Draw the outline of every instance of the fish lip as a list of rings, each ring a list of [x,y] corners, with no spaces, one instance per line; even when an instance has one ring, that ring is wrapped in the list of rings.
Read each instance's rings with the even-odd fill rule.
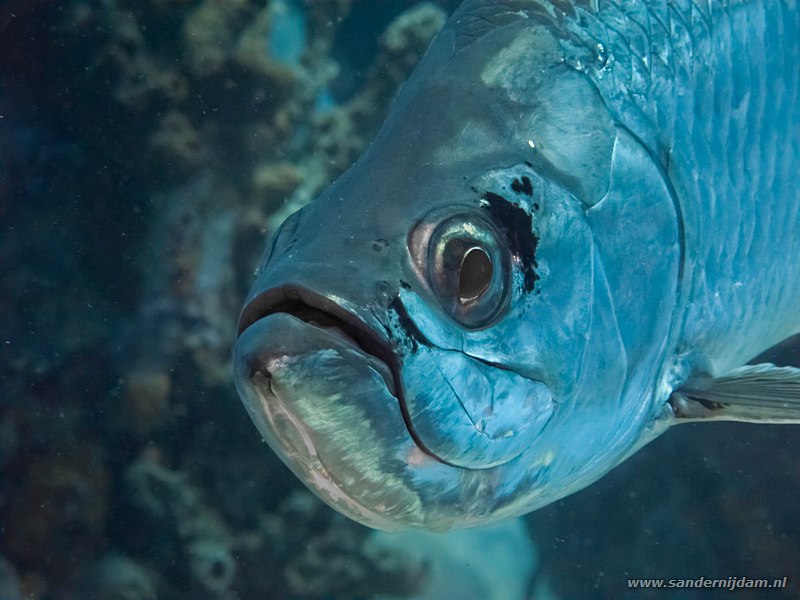
[[[329,321],[324,327],[336,327],[346,336],[338,336],[367,355],[376,359],[385,365],[391,373],[392,381],[386,381],[388,391],[402,403],[401,381],[398,359],[388,339],[384,338],[358,316],[332,299],[301,286],[289,284],[271,288],[258,294],[247,303],[240,314],[237,338],[249,327],[258,321],[276,313],[287,313],[313,326],[309,321],[317,312],[320,320]]]
[[[372,508],[349,489],[348,481],[340,477],[335,470],[331,470],[315,439],[314,432],[297,413],[295,407],[273,388],[269,370],[250,368],[245,361],[236,360],[238,348],[235,352],[236,387],[252,420],[274,451],[297,476],[320,498],[357,521],[370,527],[394,531],[402,527],[394,519],[376,508]],[[289,422],[299,437],[286,436],[276,424],[281,418]],[[269,317],[280,313],[269,313],[262,319],[257,319],[253,324],[259,323]],[[287,313],[283,313],[283,317],[290,317],[294,320],[300,320]]]
[[[379,512],[370,508],[347,490],[345,486],[326,465],[317,452],[316,447],[310,440],[313,436],[309,435],[308,427],[294,413],[278,395],[269,390],[257,389],[256,393],[262,400],[265,393],[270,394],[272,401],[278,405],[280,413],[290,420],[306,442],[312,448],[303,453],[297,447],[293,447],[296,456],[308,456],[309,460],[300,460],[292,470],[305,468],[307,473],[311,475],[311,481],[307,481],[305,476],[298,476],[320,497],[330,504],[337,506],[342,501],[348,509],[350,516],[366,526],[381,528],[388,530],[394,530],[398,528],[392,520]],[[276,411],[266,411],[267,418],[272,425]]]
[[[293,310],[301,306],[310,307],[328,315],[337,321],[337,325],[351,338],[349,342],[367,356],[375,358],[388,368],[393,381],[389,382],[381,371],[376,369],[384,379],[389,393],[396,398],[408,433],[415,444],[421,451],[434,460],[453,467],[457,466],[443,459],[428,448],[417,432],[408,411],[401,374],[401,360],[394,350],[389,339],[381,336],[375,328],[371,327],[358,316],[332,299],[295,284],[287,284],[271,288],[256,295],[246,304],[241,313],[238,325],[238,337],[252,324],[273,314],[282,312],[295,316]],[[422,333],[417,331],[418,335],[423,338]]]

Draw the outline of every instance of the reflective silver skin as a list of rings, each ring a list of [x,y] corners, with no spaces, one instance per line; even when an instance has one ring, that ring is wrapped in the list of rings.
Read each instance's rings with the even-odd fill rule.
[[[800,139],[798,13],[790,2],[683,5],[662,2],[602,3],[465,1],[433,43],[395,103],[384,126],[364,156],[320,198],[290,218],[274,236],[242,313],[234,360],[237,387],[251,418],[275,452],[323,500],[361,523],[384,529],[419,527],[438,530],[482,524],[533,510],[590,484],[673,423],[669,395],[697,370],[712,375],[729,370],[800,329],[800,272],[797,227],[800,203],[795,182]]]

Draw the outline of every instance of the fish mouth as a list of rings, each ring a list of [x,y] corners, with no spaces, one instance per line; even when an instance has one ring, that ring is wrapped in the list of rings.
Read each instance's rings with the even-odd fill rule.
[[[375,330],[334,300],[298,286],[287,285],[270,289],[256,296],[244,308],[239,319],[237,336],[241,337],[245,330],[260,320],[279,313],[286,313],[317,329],[322,330],[339,338],[362,352],[366,357],[371,367],[381,375],[390,394],[400,400],[400,388],[399,365],[395,354],[388,340],[382,338]]]
[[[421,523],[420,504],[417,492],[406,483],[402,469],[378,467],[393,463],[396,456],[411,453],[413,443],[408,436],[395,390],[394,376],[386,361],[391,360],[391,348],[354,315],[348,316],[329,299],[294,287],[269,289],[245,306],[239,326],[240,334],[234,349],[234,381],[247,412],[264,439],[287,466],[322,500],[364,525],[390,530],[397,529],[404,523]]]

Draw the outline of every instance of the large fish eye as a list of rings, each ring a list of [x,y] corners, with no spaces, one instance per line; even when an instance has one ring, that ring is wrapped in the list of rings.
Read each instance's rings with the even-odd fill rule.
[[[500,236],[490,223],[475,215],[466,214],[450,217],[436,227],[429,240],[427,274],[428,280],[442,307],[458,322],[468,328],[480,328],[492,321],[504,306],[508,288],[509,258],[500,241]]]

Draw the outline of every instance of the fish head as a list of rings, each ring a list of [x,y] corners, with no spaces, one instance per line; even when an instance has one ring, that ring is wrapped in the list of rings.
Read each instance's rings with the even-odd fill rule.
[[[559,59],[552,34],[539,39],[511,28],[456,54],[446,29],[404,89],[381,132],[362,158],[318,199],[288,219],[274,235],[241,315],[234,360],[236,386],[254,423],[275,452],[325,502],[363,524],[387,530],[414,527],[438,530],[482,524],[533,510],[588,485],[620,461],[635,443],[649,414],[638,396],[629,391],[629,353],[612,296],[623,279],[616,267],[609,279],[605,260],[624,261],[625,235],[598,244],[594,215],[626,194],[613,188],[618,135],[611,118],[585,78],[569,71]],[[542,75],[547,81],[524,82],[531,42],[553,54],[553,68]],[[513,57],[496,61],[498,46],[518,55],[516,72]],[[572,101],[581,105],[577,115],[563,107]]]
[[[543,504],[564,491],[559,479],[588,456],[598,457],[604,440],[596,436],[597,418],[609,419],[597,403],[581,412],[579,398],[617,397],[624,374],[624,354],[588,226],[578,203],[523,164],[467,180],[463,176],[422,182],[422,189],[439,191],[430,197],[418,197],[414,188],[382,178],[367,195],[359,166],[330,189],[327,194],[291,217],[275,234],[241,316],[234,360],[237,387],[252,419],[275,452],[323,500],[359,522],[386,530],[409,526],[439,529],[479,524],[520,512],[538,493]],[[587,435],[565,451],[563,441],[572,439],[576,417]],[[369,201],[382,192],[404,199],[399,206]]]

